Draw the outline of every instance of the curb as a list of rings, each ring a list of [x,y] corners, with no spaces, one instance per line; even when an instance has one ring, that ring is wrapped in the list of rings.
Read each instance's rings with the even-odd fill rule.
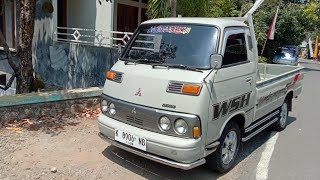
[[[102,93],[102,88],[98,87],[94,87],[92,88],[80,89],[76,89],[57,91],[49,92],[41,93],[43,92],[37,93],[21,94],[17,95],[5,96],[0,97],[0,108],[3,107],[31,104],[44,103],[58,101],[87,98],[97,97],[101,95]]]

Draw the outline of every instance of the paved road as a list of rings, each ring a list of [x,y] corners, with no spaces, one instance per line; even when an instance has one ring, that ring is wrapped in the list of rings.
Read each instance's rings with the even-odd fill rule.
[[[274,132],[269,132],[267,131],[260,135],[260,137],[267,137],[267,139],[255,139],[259,142],[264,142],[262,146],[258,148],[256,153],[258,156],[249,157],[247,161],[251,162],[251,164],[244,163],[243,171],[248,172],[239,176],[234,175],[235,178],[242,179],[263,179],[266,177],[261,175],[258,169],[260,165],[265,159],[262,157],[269,153],[270,155],[270,159],[269,164],[260,170],[267,172],[267,179],[277,180],[296,179],[320,179],[320,156],[319,152],[320,146],[320,133],[319,129],[320,125],[320,119],[319,115],[320,107],[320,64],[316,64],[306,60],[301,60],[300,65],[306,67],[306,72],[303,84],[303,91],[299,98],[293,101],[293,110],[290,114],[289,124],[285,130],[277,134]],[[250,142],[246,145],[251,148]],[[274,139],[275,135],[278,138]]]
[[[307,67],[303,86],[303,92],[299,98],[294,100],[293,111],[289,115],[289,124],[286,130],[278,133],[267,130],[245,143],[242,151],[237,161],[237,166],[230,172],[221,176],[208,170],[204,167],[199,167],[189,171],[184,171],[170,168],[160,164],[149,161],[116,148],[106,149],[106,152],[110,152],[117,155],[116,158],[109,154],[108,158],[112,158],[114,162],[121,165],[127,169],[148,179],[224,179],[240,179],[242,180],[255,179],[289,180],[294,179],[320,179],[320,119],[319,115],[320,107],[320,64],[311,63],[303,59],[299,65]]]
[[[57,132],[51,130],[47,135],[49,128],[44,127],[45,132],[24,130],[21,135],[6,129],[0,129],[0,179],[99,179],[153,179],[212,180],[216,179],[223,180],[237,179],[244,180],[263,180],[267,179],[276,180],[307,179],[316,180],[320,179],[320,134],[319,130],[320,124],[320,119],[318,115],[320,111],[320,64],[313,64],[304,60],[301,65],[307,67],[307,71],[305,75],[303,92],[299,98],[294,100],[293,111],[290,115],[289,124],[286,130],[278,133],[267,130],[262,132],[244,144],[241,154],[237,159],[237,166],[229,172],[223,175],[216,174],[202,166],[188,171],[171,168],[140,157],[115,147],[101,140],[97,135],[98,129],[96,121],[85,119],[77,119],[71,120],[66,124],[77,125],[61,129],[61,123]],[[51,167],[57,167],[58,173],[49,172]],[[54,132],[54,136],[49,133]]]

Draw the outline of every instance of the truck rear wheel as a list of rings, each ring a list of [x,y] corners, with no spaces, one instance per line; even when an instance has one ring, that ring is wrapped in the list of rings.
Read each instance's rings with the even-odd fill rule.
[[[280,112],[278,116],[279,120],[275,122],[272,126],[273,129],[277,131],[281,131],[285,129],[287,125],[288,113],[288,99],[286,99],[280,108],[279,107]]]
[[[227,125],[222,134],[219,140],[220,144],[215,152],[211,154],[207,157],[207,164],[206,164],[208,168],[218,172],[220,173],[224,173],[229,171],[234,165],[238,152],[241,141],[241,133],[238,124],[232,122]]]

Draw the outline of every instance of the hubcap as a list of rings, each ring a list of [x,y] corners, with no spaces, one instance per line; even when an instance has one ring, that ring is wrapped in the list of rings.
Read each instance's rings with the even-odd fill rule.
[[[236,151],[238,140],[236,139],[238,139],[237,135],[235,131],[230,131],[226,137],[223,143],[222,148],[222,160],[224,164],[229,164],[234,157]]]
[[[282,106],[281,110],[280,119],[280,123],[281,127],[284,127],[286,125],[287,117],[287,110],[288,112],[287,108],[287,104],[285,102]]]

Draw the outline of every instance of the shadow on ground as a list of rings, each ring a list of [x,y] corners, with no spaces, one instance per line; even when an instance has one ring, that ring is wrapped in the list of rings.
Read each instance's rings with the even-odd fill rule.
[[[165,165],[160,164],[128,152],[113,146],[109,146],[101,153],[113,162],[131,171],[136,174],[141,176],[147,179],[170,179],[177,180],[181,179],[186,180],[192,180],[196,179],[207,180],[214,180],[219,178],[222,175],[211,171],[205,167],[205,165],[198,167],[188,171],[172,168]],[[268,141],[272,136],[271,129],[267,129],[262,132],[245,143],[243,145],[238,156],[236,161],[236,165],[238,164],[246,158],[252,153]],[[293,123],[297,119],[294,117],[288,117],[288,126]]]

